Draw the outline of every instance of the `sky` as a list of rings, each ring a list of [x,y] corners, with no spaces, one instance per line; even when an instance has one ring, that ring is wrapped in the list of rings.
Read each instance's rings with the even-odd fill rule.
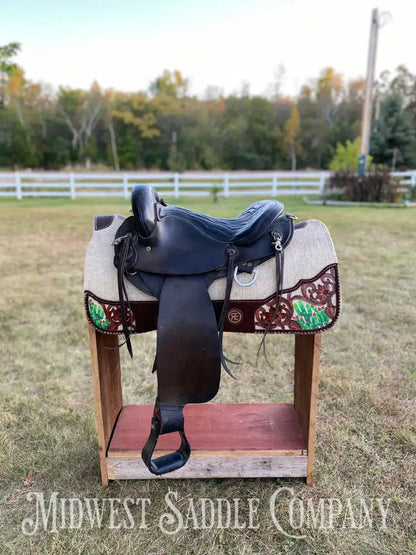
[[[297,95],[302,85],[316,79],[323,68],[331,66],[347,80],[365,76],[366,71],[371,12],[374,7],[391,14],[387,23],[379,30],[376,75],[386,69],[392,71],[402,63],[416,75],[416,0],[296,0],[70,0],[0,0],[0,45],[18,41],[23,49],[15,60],[25,69],[27,79],[50,84],[56,89],[60,86],[88,89],[95,79],[102,88],[113,88],[124,91],[146,90],[151,82],[165,70],[178,69],[189,82],[189,93],[203,97],[208,86],[217,87],[224,94],[238,93],[248,83],[250,94],[268,95],[275,90],[276,81],[280,83],[280,94]]]

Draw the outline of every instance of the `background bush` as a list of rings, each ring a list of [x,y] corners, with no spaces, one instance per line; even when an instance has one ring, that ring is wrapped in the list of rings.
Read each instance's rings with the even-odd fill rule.
[[[356,173],[352,171],[337,171],[330,177],[327,190],[338,192],[340,200],[360,202],[384,202],[393,203],[397,202],[399,197],[398,184],[392,177],[387,168],[378,168],[362,177],[358,177]]]

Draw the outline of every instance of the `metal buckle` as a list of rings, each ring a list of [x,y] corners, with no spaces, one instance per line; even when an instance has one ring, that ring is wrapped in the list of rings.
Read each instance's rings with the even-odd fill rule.
[[[246,283],[241,282],[238,278],[238,274],[237,276],[238,270],[238,266],[236,266],[234,270],[234,279],[238,285],[242,286],[243,287],[247,287],[251,285],[256,281],[258,273],[256,269],[254,269],[253,273],[253,277],[251,281]]]
[[[121,236],[117,238],[112,242],[111,246],[116,246],[118,245],[129,237],[129,235],[127,234],[122,236]]]
[[[281,234],[277,232],[273,231],[272,234],[272,236],[274,240],[272,243],[276,251],[280,252],[283,250],[282,246],[282,242],[281,242],[283,238]]]

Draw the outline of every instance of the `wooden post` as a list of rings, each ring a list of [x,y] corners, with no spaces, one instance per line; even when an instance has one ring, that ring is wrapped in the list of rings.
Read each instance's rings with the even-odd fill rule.
[[[124,197],[126,200],[129,199],[128,179],[128,175],[127,174],[123,174],[123,181]]]
[[[108,475],[106,461],[106,453],[109,441],[116,421],[123,405],[122,396],[120,359],[118,347],[118,336],[105,334],[97,332],[92,326],[89,326],[89,332],[92,366],[94,397],[97,432],[102,483],[108,485]]]
[[[379,17],[377,8],[372,10],[371,18],[370,35],[367,64],[365,95],[363,107],[361,129],[360,154],[358,162],[358,175],[362,177],[367,170],[367,162],[369,147],[371,128],[372,109],[373,97],[373,89],[375,69],[378,33],[379,26]]]
[[[308,456],[306,484],[313,484],[313,471],[316,430],[318,386],[320,363],[321,339],[321,333],[305,335],[299,334],[295,336],[295,365],[294,388],[294,406],[299,418],[300,425],[307,445]]]
[[[229,176],[227,172],[225,175],[224,173],[224,186],[223,184],[224,192],[224,197],[227,198],[229,197]]]
[[[173,179],[174,181],[174,196],[176,199],[179,198],[179,186],[180,188],[179,179],[179,175],[178,173],[174,173]]]
[[[326,174],[322,172],[320,173],[319,184],[319,191],[321,195],[324,193],[325,186]]]
[[[276,172],[274,172],[272,178],[272,195],[273,197],[277,196],[277,183],[278,177]]]
[[[16,196],[17,200],[22,200],[22,196],[21,181],[20,174],[17,172],[15,172],[15,182]]]
[[[75,200],[76,196],[75,187],[75,177],[73,173],[71,172],[69,175],[70,194],[70,198],[73,200]]]

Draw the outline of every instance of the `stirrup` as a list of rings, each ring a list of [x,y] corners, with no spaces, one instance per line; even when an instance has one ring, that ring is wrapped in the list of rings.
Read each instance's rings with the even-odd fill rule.
[[[142,460],[152,474],[159,475],[174,471],[185,465],[189,458],[191,451],[190,446],[184,431],[184,426],[183,405],[173,405],[162,403],[156,400],[152,421],[150,434],[147,441],[142,450]],[[163,434],[170,433],[177,431],[181,438],[181,444],[178,450],[172,453],[153,459],[152,458],[159,436]]]

